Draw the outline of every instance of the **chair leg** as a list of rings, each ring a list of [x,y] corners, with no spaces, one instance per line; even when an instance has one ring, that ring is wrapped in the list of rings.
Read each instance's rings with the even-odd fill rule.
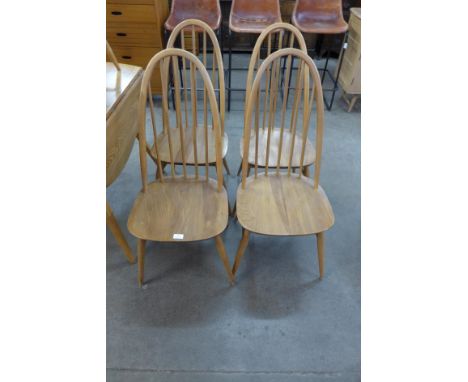
[[[230,283],[233,284],[234,282],[234,278],[232,273],[230,269],[229,261],[227,256],[221,235],[219,235],[215,237],[215,241],[218,252],[229,278]]]
[[[317,250],[319,267],[320,279],[322,279],[324,274],[324,232],[321,232],[316,234],[317,240]]]
[[[131,264],[135,263],[135,259],[129,246],[121,230],[115,217],[109,204],[106,201],[106,222],[113,235],[117,241],[117,242],[124,252],[124,253],[128,260]]]
[[[303,175],[307,177],[310,177],[310,166],[305,166],[303,169]]]
[[[237,171],[237,176],[239,176],[241,174],[242,170],[242,159],[241,162],[239,166],[238,173]]]
[[[248,244],[249,236],[249,231],[243,228],[242,234],[242,238],[239,244],[234,264],[232,269],[232,273],[234,276],[239,266],[241,260],[244,254],[246,248]]]
[[[139,287],[142,287],[144,279],[144,262],[145,250],[146,240],[140,239],[139,238],[137,242],[138,262],[138,281]]]
[[[223,158],[223,164],[226,170],[227,174],[228,175],[230,176],[231,175],[228,165],[226,158]]]
[[[231,211],[230,210],[230,215],[235,218],[237,218],[236,213],[236,200],[234,204],[234,205]]]

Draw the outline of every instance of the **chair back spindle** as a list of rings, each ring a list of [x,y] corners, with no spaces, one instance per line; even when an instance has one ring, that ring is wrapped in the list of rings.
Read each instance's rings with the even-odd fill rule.
[[[149,62],[143,77],[138,108],[138,113],[141,173],[143,190],[145,193],[148,182],[147,173],[146,140],[146,110],[149,105],[151,129],[153,138],[158,177],[157,181],[164,182],[168,176],[173,179],[179,178],[186,179],[193,178],[198,181],[200,166],[199,157],[205,157],[205,162],[208,163],[208,154],[214,155],[215,159],[217,183],[219,192],[223,187],[221,147],[221,122],[213,86],[209,74],[200,60],[190,52],[181,49],[169,48],[158,53]],[[193,107],[197,107],[192,96],[189,104],[187,91],[188,86],[196,85],[196,75],[201,78],[208,102],[204,110],[203,120],[208,120],[208,112],[213,122],[211,127],[206,124],[197,127],[196,116],[193,112]],[[162,124],[157,125],[155,106],[151,92],[150,81],[157,64],[160,68],[162,89],[162,97],[161,114]],[[171,111],[168,106],[169,81],[168,79],[170,66],[174,73],[179,73],[179,62],[183,62],[182,67],[184,72],[182,78],[187,77],[187,70],[190,74],[190,82],[185,81],[181,82],[178,76],[174,76],[175,100],[175,116],[171,115]],[[214,153],[198,152],[197,139],[207,137],[207,129],[213,129]],[[194,165],[194,175],[189,175],[187,161]],[[182,176],[177,175],[175,169],[177,164],[182,164]],[[164,175],[163,171],[166,164],[170,164],[170,175]],[[207,165],[206,165],[206,182],[209,178]],[[171,128],[171,124],[175,121],[175,128]],[[187,109],[192,106],[191,114]],[[192,126],[190,130],[185,127]],[[162,162],[161,157],[166,158]]]

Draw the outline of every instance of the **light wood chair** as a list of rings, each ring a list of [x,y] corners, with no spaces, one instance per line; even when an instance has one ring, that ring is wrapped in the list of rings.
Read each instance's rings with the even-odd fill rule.
[[[284,126],[289,96],[291,77],[292,79],[294,56],[289,56],[283,60],[285,61],[281,70],[279,62],[271,69],[267,67],[265,86],[263,90],[267,96],[271,97],[272,104],[267,104],[267,97],[264,97],[263,111],[262,116],[256,114],[256,124],[259,118],[263,117],[258,137],[258,142],[250,139],[249,155],[248,159],[249,169],[255,165],[254,145],[258,143],[258,154],[257,163],[258,167],[266,167],[266,148],[269,147],[268,161],[270,167],[275,167],[280,156],[280,168],[285,168],[289,166],[290,148],[289,142],[293,139],[291,127],[285,130]],[[302,34],[297,28],[287,23],[275,23],[264,30],[258,38],[250,60],[246,86],[245,110],[246,110],[255,74],[261,64],[260,53],[262,46],[267,45],[266,53],[267,57],[271,54],[275,44],[271,45],[273,39],[278,41],[278,49],[282,49],[284,36],[288,34],[287,46],[291,48],[297,46],[307,54],[307,47]],[[315,149],[307,137],[303,168],[305,175],[309,176],[309,167],[315,161]],[[291,161],[291,167],[295,170],[300,167],[300,148],[302,144],[302,138],[296,135],[294,139],[296,146]],[[280,127],[275,127],[276,121],[270,114],[267,119],[266,112],[269,107],[273,113],[272,107],[281,106]],[[282,152],[279,156],[280,135],[282,131]],[[243,141],[240,145],[240,154],[243,159]],[[283,95],[282,100],[278,105],[279,94]],[[237,173],[239,176],[242,168],[242,161]],[[260,92],[257,97],[253,102],[259,102]],[[296,103],[293,103],[293,108],[297,107]],[[268,134],[270,128],[272,136]]]
[[[225,110],[225,97],[224,72],[223,61],[221,51],[215,34],[210,26],[201,20],[188,19],[175,26],[171,34],[167,43],[167,48],[174,48],[177,40],[181,42],[181,49],[185,50],[185,42],[187,35],[191,37],[192,41],[192,53],[196,56],[196,45],[194,42],[196,38],[196,33],[200,33],[202,44],[200,51],[202,55],[203,63],[206,69],[208,62],[208,56],[207,51],[209,47],[208,41],[209,39],[212,51],[211,66],[211,79],[213,86],[218,92],[222,142],[222,152],[223,164],[229,176],[230,172],[226,158],[228,147],[228,137],[224,130]],[[198,93],[201,89],[196,89],[196,79],[192,72],[190,84],[187,81],[187,69],[186,60],[182,58],[182,66],[178,68],[184,73],[180,75],[183,86],[183,93],[184,111],[187,115],[188,96],[189,92],[192,98],[193,96],[195,117],[197,112],[197,97]],[[211,147],[208,147],[209,155],[209,165],[215,165],[216,161],[214,154],[214,141],[213,137],[214,131],[210,128],[208,142]],[[169,152],[161,149],[160,153],[163,169],[170,161]],[[171,128],[174,143],[176,147],[181,147],[178,140],[180,135],[177,130],[178,126]],[[194,131],[193,127],[188,124],[188,119],[185,117],[185,135],[190,138]],[[192,152],[188,150],[188,154],[186,158],[186,165],[193,166],[195,162]],[[199,151],[204,152],[205,148],[203,139],[198,139]],[[182,164],[182,159],[179,151],[175,155],[176,164]],[[203,104],[206,108],[207,99],[205,90],[203,96]],[[156,160],[156,154],[153,147],[151,151],[153,160]],[[166,139],[167,135],[163,134],[157,139],[161,140]],[[198,164],[204,164],[203,158],[198,158]],[[191,71],[196,70],[192,66]],[[202,122],[206,124],[207,120]]]
[[[223,185],[221,125],[214,89],[207,71],[199,59],[185,50],[170,48],[157,53],[150,61],[143,77],[138,108],[139,144],[142,186],[142,190],[137,196],[128,219],[128,229],[137,239],[138,261],[138,282],[141,287],[144,277],[144,264],[145,244],[148,240],[160,242],[193,241],[204,240],[214,237],[218,251],[231,283],[233,279],[221,235],[228,223],[228,204],[227,193]],[[169,64],[172,64],[174,73],[178,72],[179,58],[188,61],[190,72],[190,81],[192,85],[191,114],[182,111],[179,77],[174,77],[176,102],[175,116],[177,129],[170,129],[169,124],[170,117],[167,97]],[[146,148],[146,106],[149,102],[151,124],[157,168],[155,180],[148,183]],[[162,89],[162,121],[160,129],[164,135],[159,134],[151,90],[149,86],[152,75],[156,65],[160,66]],[[208,101],[204,103],[203,114],[203,124],[198,127],[197,120],[196,101],[193,93],[196,86],[196,77],[197,73],[201,76],[203,89]],[[170,175],[165,176],[162,170],[162,152],[167,152],[170,168]],[[216,165],[216,179],[210,178],[208,163],[214,159]],[[187,169],[188,158],[193,158],[194,175],[189,175]],[[175,175],[175,165],[181,161],[183,168],[183,175]],[[190,124],[193,133],[187,134],[186,124]],[[207,122],[210,116],[212,128]],[[201,146],[199,140],[204,142]]]
[[[320,76],[311,58],[303,51],[292,48],[286,48],[273,53],[260,66],[252,86],[247,103],[243,141],[245,155],[242,164],[242,181],[237,192],[237,216],[243,232],[232,271],[235,275],[247,246],[250,232],[266,235],[283,236],[316,235],[320,276],[322,279],[324,272],[324,232],[334,224],[334,214],[325,192],[319,185],[323,132],[323,120],[324,108]],[[291,114],[291,138],[289,142],[285,142],[283,132],[284,128],[282,123],[279,134],[278,153],[275,170],[270,170],[269,144],[272,140],[273,131],[272,126],[267,126],[267,145],[264,172],[259,174],[259,136],[261,127],[257,121],[260,102],[256,101],[260,93],[260,82],[268,75],[268,71],[277,68],[282,57],[292,56],[299,61],[298,80],[294,92],[294,108]],[[304,176],[303,171],[305,160],[307,139],[311,115],[314,104],[316,108],[315,131],[315,150],[316,154],[313,178]],[[290,145],[287,169],[281,169],[282,145]],[[299,150],[300,154],[299,172],[294,174],[292,164],[295,150]],[[253,146],[254,153],[254,175],[248,177],[249,159],[250,151]],[[302,136],[301,145],[297,145],[295,141],[296,136]],[[270,106],[275,102],[267,94]],[[252,128],[252,119],[256,120]],[[251,140],[256,142],[252,147]],[[298,134],[302,126],[301,135]]]

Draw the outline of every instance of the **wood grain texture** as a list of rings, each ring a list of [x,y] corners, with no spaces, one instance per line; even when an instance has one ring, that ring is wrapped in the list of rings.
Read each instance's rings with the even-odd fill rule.
[[[158,137],[157,144],[160,149],[159,152],[161,161],[169,163],[171,161],[168,142],[168,135],[170,134],[172,146],[174,162],[176,164],[182,164],[182,148],[179,129],[175,128],[169,128],[169,134],[163,132]],[[190,127],[186,129],[184,127],[184,146],[183,144],[186,165],[195,165],[195,151],[193,145],[193,138],[194,130]],[[206,163],[205,156],[205,146],[204,129],[201,127],[196,129],[196,148],[198,164],[202,165]],[[213,129],[207,128],[207,134],[208,164],[216,163],[215,136]],[[226,157],[228,146],[228,141],[227,136],[225,133],[222,140],[222,157]],[[152,153],[156,156],[153,145]]]
[[[109,186],[119,175],[126,163],[130,154],[133,144],[138,132],[137,115],[137,107],[143,71],[138,67],[120,64],[121,71],[117,71],[112,63],[107,63],[106,102],[107,115],[106,130],[106,186]],[[120,86],[117,84],[120,80]]]
[[[162,242],[183,241],[195,241],[208,239],[218,235],[223,232],[227,225],[228,219],[228,206],[226,190],[218,191],[216,181],[212,179],[208,181],[192,178],[175,177],[177,178],[166,178],[164,183],[157,181],[149,184],[146,191],[138,194],[128,220],[128,228],[131,233],[138,238]],[[184,234],[183,239],[175,239],[173,234]]]
[[[237,215],[240,225],[251,232],[268,235],[288,236],[313,234],[327,230],[334,224],[334,216],[332,208],[324,191],[320,186],[315,190],[312,179],[293,174],[289,175],[282,173],[278,175],[269,175],[259,174],[257,178],[251,177],[247,179],[245,189],[240,185],[237,192]]]
[[[289,163],[289,159],[291,155],[291,145],[293,136],[290,131],[284,130],[281,144],[280,146],[281,136],[281,128],[275,128],[271,133],[269,149],[269,167],[277,167],[279,150],[281,146],[280,168],[287,168]],[[258,154],[257,165],[260,167],[265,167],[266,163],[266,158],[268,134],[268,130],[259,129],[258,136]],[[302,149],[303,141],[300,136],[296,136],[293,143],[291,167],[300,167],[300,158]],[[308,166],[314,163],[315,159],[315,150],[313,145],[309,139],[307,139],[305,149],[304,166]],[[250,165],[255,165],[255,147],[256,141],[254,136],[250,139],[249,156],[248,160]],[[243,146],[241,143],[240,148],[241,159],[243,156]]]

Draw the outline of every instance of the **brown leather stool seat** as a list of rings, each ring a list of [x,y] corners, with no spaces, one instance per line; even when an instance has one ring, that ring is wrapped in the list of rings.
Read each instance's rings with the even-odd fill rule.
[[[165,29],[171,31],[181,22],[187,19],[197,19],[202,21],[209,25],[211,29],[216,30],[220,27],[221,21],[221,12],[219,0],[172,0],[171,11],[169,16],[165,23]],[[198,32],[197,28],[194,29]]]
[[[338,34],[346,32],[348,28],[348,24],[344,21],[342,10],[342,0],[296,0],[296,2],[292,17],[292,23],[304,33],[327,34]]]
[[[252,0],[233,0],[232,5],[229,22],[229,26],[232,31],[239,33],[261,33],[265,28],[274,23],[282,22],[279,3],[279,0],[264,0],[260,1]]]

